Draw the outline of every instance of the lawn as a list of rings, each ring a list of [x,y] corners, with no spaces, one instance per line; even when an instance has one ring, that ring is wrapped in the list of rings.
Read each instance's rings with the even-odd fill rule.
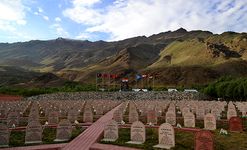
[[[10,135],[9,146],[11,147],[24,146],[28,146],[25,143],[25,130],[23,131],[12,131]],[[56,129],[54,128],[44,128],[42,135],[43,135],[42,142],[42,144],[49,144],[62,143],[60,142],[54,142],[54,141],[56,137]],[[76,137],[77,136],[85,130],[83,128],[75,127],[72,131],[72,133],[70,141]],[[38,145],[36,144],[31,144],[34,145]],[[30,145],[29,143],[28,145]]]
[[[247,134],[246,132],[240,133],[230,133],[227,135],[221,135],[219,134],[219,130],[217,130],[213,132],[214,138],[214,146],[215,150],[246,150],[247,148]],[[145,143],[140,145],[128,144],[126,142],[130,141],[130,129],[122,128],[120,129],[119,130],[119,137],[117,141],[113,142],[109,142],[101,141],[101,143],[106,144],[110,144],[122,146],[138,148],[148,150],[160,150],[156,148],[153,148],[153,146],[158,144],[158,129],[151,128],[147,128],[146,131],[146,141]],[[194,134],[189,132],[179,131],[175,131],[175,140],[176,146],[172,149],[175,150],[193,150],[194,148]]]

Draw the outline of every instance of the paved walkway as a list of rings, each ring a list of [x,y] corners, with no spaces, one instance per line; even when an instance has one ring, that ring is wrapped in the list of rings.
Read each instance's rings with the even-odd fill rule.
[[[102,144],[97,143],[93,144],[90,148],[90,150],[141,150],[139,149],[138,149],[126,147],[119,146],[107,144]]]
[[[112,119],[114,111],[120,106],[120,105],[110,111],[100,118],[88,128],[81,134],[78,136],[73,140],[62,148],[64,150],[89,150],[91,146],[99,140],[102,136],[104,129],[105,125]]]

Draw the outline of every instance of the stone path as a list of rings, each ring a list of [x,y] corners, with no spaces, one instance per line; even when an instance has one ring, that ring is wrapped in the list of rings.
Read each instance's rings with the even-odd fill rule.
[[[139,149],[131,148],[119,146],[107,144],[102,144],[97,143],[93,144],[90,148],[90,150],[141,150]]]
[[[95,143],[102,137],[105,125],[109,122],[108,121],[112,119],[114,111],[120,106],[118,106],[113,109],[100,118],[88,128],[81,134],[78,136],[73,140],[62,148],[62,150],[75,150],[79,149],[84,150],[89,150],[91,146]]]

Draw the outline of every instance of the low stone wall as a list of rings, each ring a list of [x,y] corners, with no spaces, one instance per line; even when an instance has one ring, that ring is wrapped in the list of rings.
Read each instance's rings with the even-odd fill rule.
[[[160,92],[157,91],[153,92],[85,92],[65,93],[46,94],[25,98],[28,100],[80,100],[95,99],[99,99],[118,100],[148,100],[146,99],[152,100],[156,100],[161,99],[166,100],[193,100],[191,99],[198,100],[204,99],[208,98],[204,95],[200,93],[195,93],[175,92],[170,92],[164,91]]]

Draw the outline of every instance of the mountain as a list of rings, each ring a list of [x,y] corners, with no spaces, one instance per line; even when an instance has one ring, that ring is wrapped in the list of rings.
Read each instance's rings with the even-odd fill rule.
[[[178,85],[183,85],[202,84],[207,83],[225,75],[243,76],[247,75],[247,33],[226,32],[221,34],[214,34],[208,31],[188,31],[181,28],[175,31],[164,32],[147,37],[141,36],[113,42],[98,41],[94,42],[60,38],[46,41],[35,40],[27,42],[9,43],[0,43],[0,65],[17,67],[29,70],[33,72],[50,73],[56,74],[60,78],[76,81],[92,83],[95,82],[95,74],[98,72],[121,74],[124,76],[132,76],[137,73],[148,73],[156,75],[155,84]]]

